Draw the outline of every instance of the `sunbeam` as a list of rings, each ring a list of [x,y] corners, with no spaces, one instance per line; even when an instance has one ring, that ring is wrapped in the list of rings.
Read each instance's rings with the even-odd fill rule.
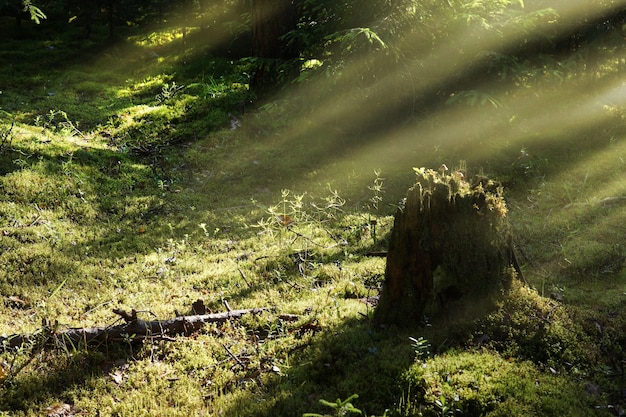
[[[405,169],[436,159],[432,149],[448,149],[460,158],[481,164],[498,157],[504,146],[512,156],[528,145],[567,141],[568,132],[596,131],[608,117],[607,105],[624,106],[625,87],[616,67],[625,57],[623,49],[613,52],[594,50],[588,53],[590,73],[582,78],[562,67],[539,66],[534,74],[521,74],[516,78],[505,74],[487,73],[486,59],[508,53],[521,45],[525,48],[542,42],[541,33],[552,33],[567,27],[568,31],[578,30],[570,22],[589,22],[600,19],[618,8],[617,4],[590,5],[585,2],[545,2],[540,6],[521,3],[515,14],[500,16],[488,25],[460,19],[451,35],[445,39],[437,39],[427,52],[408,58],[394,56],[390,50],[372,44],[370,53],[358,55],[335,72],[340,81],[318,77],[297,91],[299,100],[322,97],[321,102],[271,140],[271,145],[288,148],[305,140],[308,144],[306,151],[310,158],[319,162],[331,178],[341,177],[341,171],[351,172],[356,167],[394,169],[401,166]],[[400,49],[409,50],[425,40],[422,32],[405,35],[400,44]],[[397,115],[397,122],[393,123],[396,109],[411,107],[418,117],[416,122],[406,122],[406,116]],[[428,123],[419,122],[419,113],[432,115]],[[601,65],[607,67],[597,75],[590,72]],[[287,89],[283,98],[290,98],[295,93]],[[525,13],[532,15],[525,23],[520,22]],[[384,129],[377,129],[377,119],[382,119]],[[437,24],[439,15],[424,25]]]

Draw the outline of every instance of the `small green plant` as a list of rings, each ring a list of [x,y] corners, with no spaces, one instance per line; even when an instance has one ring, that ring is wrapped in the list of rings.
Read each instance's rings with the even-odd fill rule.
[[[385,192],[383,187],[385,179],[381,177],[381,170],[374,170],[375,178],[372,184],[368,188],[373,194],[369,200],[370,205],[368,204],[367,208],[379,211],[379,205],[382,200],[382,194]]]
[[[129,346],[129,351],[132,358],[134,355],[133,348],[133,344],[135,340],[136,336],[136,334],[123,333],[121,334],[122,342]]]
[[[77,135],[84,138],[85,136],[82,131],[78,129],[78,123],[75,123],[70,120],[68,115],[65,111],[50,109],[47,115],[43,116],[39,115],[35,117],[35,125],[44,129],[48,129],[56,133],[58,133],[64,136],[72,136]]]
[[[329,237],[336,242],[341,239],[329,229],[333,222],[338,221],[343,213],[342,208],[345,204],[345,200],[339,196],[338,192],[331,189],[328,196],[317,201],[306,194],[293,194],[290,190],[282,189],[280,202],[264,209],[269,216],[259,221],[255,226],[261,229],[261,233],[272,236],[277,232],[282,246],[285,242],[285,236],[287,232],[295,236],[291,243],[298,239],[302,239],[308,243],[320,247],[324,247],[326,238]],[[325,231],[325,236],[318,236],[314,234],[314,229]]]
[[[454,408],[454,403],[449,403],[445,396],[443,394],[438,398],[434,402],[438,415],[442,417],[448,416],[452,416],[463,413],[460,409]]]
[[[174,82],[171,84],[165,83],[162,88],[161,93],[157,94],[155,98],[159,104],[163,103],[171,99],[175,96],[177,92],[185,88],[184,84],[183,86],[178,85]]]
[[[351,401],[358,398],[358,394],[353,394],[353,395],[344,400],[338,399],[334,402],[327,401],[322,399],[319,400],[320,403],[334,410],[334,414],[333,415],[338,417],[345,416],[349,414],[357,414],[361,415],[363,414],[361,410],[354,407]],[[324,414],[312,413],[305,413],[302,417],[325,417],[329,415]]]
[[[381,171],[375,169],[375,178],[372,184],[368,188],[372,193],[372,195],[368,201],[367,207],[371,213],[373,211],[378,214],[379,209],[379,205],[382,201],[382,195],[384,192],[383,186],[385,178],[380,177]],[[375,244],[377,241],[376,227],[378,222],[376,218],[372,218],[371,214],[368,214],[368,223],[371,229],[371,235]]]
[[[14,137],[13,130],[15,123],[15,118],[11,122],[10,126],[6,127],[0,127],[0,153],[11,146]]]
[[[422,363],[430,354],[429,347],[430,349],[430,344],[427,340],[422,337],[417,338],[409,337],[410,341],[411,341],[411,345],[415,353],[415,362]]]

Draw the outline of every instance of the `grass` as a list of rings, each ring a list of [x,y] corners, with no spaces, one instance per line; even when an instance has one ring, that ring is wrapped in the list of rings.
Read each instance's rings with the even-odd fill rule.
[[[464,146],[431,147],[398,140],[400,153],[423,156],[390,162],[364,153],[375,141],[355,138],[318,126],[312,116],[294,117],[289,102],[275,101],[251,112],[244,64],[210,57],[200,45],[183,44],[175,37],[126,33],[126,40],[101,48],[97,32],[93,41],[40,41],[36,32],[26,43],[3,35],[3,58],[14,65],[0,68],[0,120],[5,129],[15,120],[10,142],[0,148],[0,334],[33,333],[47,327],[91,327],[116,323],[112,308],[136,309],[143,318],[166,318],[188,313],[198,298],[212,311],[224,311],[224,300],[233,308],[272,307],[270,311],[234,322],[206,326],[202,331],[173,341],[153,340],[97,346],[42,346],[36,343],[1,355],[0,413],[20,416],[41,415],[68,406],[72,413],[87,415],[228,415],[296,415],[334,412],[320,400],[348,399],[367,415],[605,415],[624,408],[624,353],[626,326],[625,213],[623,209],[625,140],[617,127],[560,141],[556,132],[545,133],[554,140],[544,144],[530,140],[520,157],[518,143],[499,146],[494,155],[466,162],[503,179],[524,273],[532,288],[517,287],[493,313],[467,327],[442,322],[413,329],[377,328],[371,320],[374,307],[366,299],[377,294],[384,275],[385,259],[365,255],[384,249],[396,206],[412,182],[412,165],[456,164]],[[411,341],[422,337],[430,343],[432,355],[416,352]],[[391,144],[375,156],[397,154]],[[55,69],[42,74],[33,63]],[[230,128],[234,117],[242,123],[236,130]],[[427,122],[433,126],[445,125],[435,118]]]

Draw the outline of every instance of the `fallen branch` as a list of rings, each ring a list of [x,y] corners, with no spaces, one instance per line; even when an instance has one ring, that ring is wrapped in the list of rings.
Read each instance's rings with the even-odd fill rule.
[[[17,334],[6,336],[0,336],[0,352],[39,341],[49,345],[80,344],[85,344],[127,341],[134,341],[146,339],[175,340],[171,336],[178,334],[190,334],[200,329],[207,323],[221,323],[231,319],[237,319],[246,314],[257,314],[269,308],[253,308],[227,311],[227,312],[199,315],[181,316],[166,320],[158,320],[146,321],[138,318],[135,310],[128,312],[116,309],[112,311],[123,318],[126,323],[105,327],[81,328],[70,328],[61,330],[51,329],[47,326],[40,332],[32,334]]]

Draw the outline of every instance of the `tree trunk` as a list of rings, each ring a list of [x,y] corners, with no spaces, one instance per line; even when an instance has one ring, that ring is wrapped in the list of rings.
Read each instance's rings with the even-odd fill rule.
[[[282,37],[290,31],[295,29],[299,18],[298,13],[298,5],[296,0],[252,0],[252,51],[254,56],[259,59],[259,66],[252,80],[253,87],[263,92],[272,88],[280,79],[277,68],[280,62],[287,59],[295,58],[297,54],[294,48],[290,48],[287,43]]]
[[[485,178],[479,179],[472,184],[466,182],[459,171],[448,176],[442,168],[439,172],[423,169],[417,170],[418,182],[408,191],[404,207],[397,211],[388,252],[384,286],[376,312],[376,320],[382,324],[417,325],[426,318],[444,319],[468,318],[485,311],[500,294],[507,289],[519,271],[513,252],[511,235],[506,218],[507,209],[502,194],[502,187]]]
[[[115,16],[116,9],[115,11],[115,0],[108,0],[107,3],[107,22],[109,33],[109,39],[113,40],[114,36]]]

